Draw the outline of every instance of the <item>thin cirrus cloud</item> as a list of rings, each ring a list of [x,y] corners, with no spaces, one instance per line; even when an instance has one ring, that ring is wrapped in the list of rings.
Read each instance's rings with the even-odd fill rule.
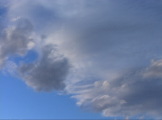
[[[161,62],[162,56],[161,52],[162,48],[161,31],[162,27],[161,22],[162,14],[161,16],[162,0],[146,0],[140,1],[126,0],[122,1],[118,0],[95,0],[91,1],[85,0],[71,0],[67,1],[63,0],[57,0],[53,1],[45,0],[39,0],[32,2],[29,0],[23,0],[17,4],[14,3],[18,0],[10,1],[7,15],[9,19],[25,18],[28,24],[26,27],[21,30],[15,28],[6,32],[10,32],[10,39],[6,38],[0,41],[3,45],[3,49],[0,55],[0,60],[5,61],[11,54],[21,53],[20,51],[28,50],[28,45],[31,41],[35,43],[33,47],[38,53],[38,60],[31,64],[27,64],[24,62],[18,66],[19,73],[25,83],[36,90],[43,91],[60,90],[64,90],[74,98],[77,99],[77,105],[89,110],[100,112],[106,116],[122,116],[146,115],[161,116],[161,106],[162,97],[160,93],[162,84],[161,68]],[[29,31],[34,32],[39,36],[43,35],[47,36],[43,39],[39,40],[34,36],[30,37]],[[14,40],[15,40],[21,44],[15,44]],[[0,37],[3,38],[3,33]]]

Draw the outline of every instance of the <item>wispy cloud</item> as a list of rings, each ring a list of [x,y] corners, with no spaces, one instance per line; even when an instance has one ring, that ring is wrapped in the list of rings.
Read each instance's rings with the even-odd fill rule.
[[[158,74],[160,72],[161,68],[161,60],[159,61],[155,61],[147,68],[141,68],[133,70],[130,70],[126,73],[115,79],[107,80],[98,80],[92,84],[90,82],[88,88],[87,86],[86,88],[87,84],[79,85],[71,90],[71,94],[72,93],[77,95],[72,96],[78,100],[77,104],[82,107],[99,112],[100,111],[101,112],[102,110],[103,115],[108,116],[120,115],[125,116],[131,116],[139,114],[148,115],[161,115],[161,109],[160,105],[162,100],[161,92],[162,88],[161,90],[162,81],[161,83],[162,76]],[[159,72],[156,71],[158,70]]]

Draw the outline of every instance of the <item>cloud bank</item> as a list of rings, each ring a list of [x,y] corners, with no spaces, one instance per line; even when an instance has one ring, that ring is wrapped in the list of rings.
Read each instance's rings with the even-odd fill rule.
[[[10,20],[19,20],[19,18],[24,18],[23,22],[18,23],[15,27],[11,27],[10,21],[8,27],[2,32],[0,42],[0,61],[1,67],[4,63],[11,55],[18,54],[25,55],[30,49],[34,49],[38,54],[37,60],[32,63],[28,64],[22,61],[22,63],[18,65],[18,70],[20,75],[26,84],[39,91],[64,90],[74,98],[77,99],[77,104],[85,109],[97,112],[101,112],[104,116],[127,116],[142,115],[140,116],[151,115],[161,117],[161,105],[162,97],[160,93],[162,86],[162,52],[162,36],[161,32],[162,28],[161,20],[162,0],[135,0],[137,1],[131,0],[95,0],[91,1],[85,0],[56,0],[52,1],[48,0],[36,0],[31,2],[31,0],[24,0],[17,2],[17,0],[10,1],[8,0],[6,18]],[[34,46],[30,45],[33,41]]]

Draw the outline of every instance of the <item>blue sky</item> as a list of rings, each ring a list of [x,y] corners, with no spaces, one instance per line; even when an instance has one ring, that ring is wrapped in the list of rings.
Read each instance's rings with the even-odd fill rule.
[[[1,74],[1,80],[0,78],[1,83],[0,88],[1,98],[0,107],[1,105],[0,114],[0,119],[76,119],[74,118],[82,119],[103,118],[105,117],[101,117],[101,115],[94,113],[87,112],[81,109],[75,105],[75,100],[70,98],[71,97],[67,95],[62,96],[57,94],[54,92],[49,93],[45,93],[33,92],[33,90],[28,87],[19,79],[9,76],[5,76]]]
[[[162,97],[161,93],[162,89],[162,33],[162,13],[162,0],[79,0],[20,0],[0,0],[0,94],[0,119],[8,118],[13,119],[52,119],[63,118],[67,119],[74,118],[86,119],[115,118],[119,117],[124,118],[161,118],[162,110]]]
[[[80,108],[75,105],[76,100],[74,99],[69,95],[63,94],[65,95],[59,95],[59,93],[53,92],[43,92],[33,91],[32,89],[25,85],[23,81],[15,76],[14,74],[7,69],[7,67],[11,67],[12,63],[9,62],[4,69],[0,74],[0,92],[1,96],[0,105],[1,106],[0,113],[0,119],[101,119],[106,118],[97,113],[91,113],[90,111],[86,111]],[[10,57],[10,61],[15,61],[13,62],[20,65],[20,61],[24,61],[25,63],[29,63],[37,59],[37,54],[32,50],[31,50],[23,57],[16,55],[12,55],[14,56]]]

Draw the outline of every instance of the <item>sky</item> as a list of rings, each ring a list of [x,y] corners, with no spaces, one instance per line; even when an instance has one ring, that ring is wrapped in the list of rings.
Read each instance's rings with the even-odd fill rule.
[[[121,118],[125,119],[138,118],[142,119],[149,118],[155,119],[162,118],[162,64],[162,13],[162,0],[71,0],[0,0],[0,99],[0,119],[94,119]]]

